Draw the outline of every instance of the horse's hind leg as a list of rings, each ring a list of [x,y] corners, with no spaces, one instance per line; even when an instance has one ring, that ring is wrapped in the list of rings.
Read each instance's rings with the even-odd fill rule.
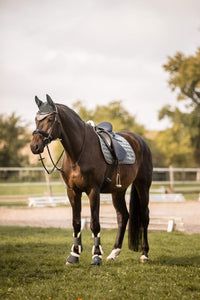
[[[148,261],[148,253],[149,249],[148,238],[148,234],[149,216],[149,210],[148,206],[149,202],[149,189],[148,185],[138,184],[136,184],[136,189],[138,194],[139,200],[140,212],[141,224],[143,228],[142,247],[142,254],[141,259],[140,257],[141,262]]]
[[[129,216],[128,211],[126,206],[125,197],[125,191],[122,192],[114,193],[112,195],[113,204],[115,208],[117,216],[118,228],[118,230],[114,246],[112,251],[108,257],[107,256],[107,261],[114,260],[120,254],[124,237],[125,232],[127,223]]]

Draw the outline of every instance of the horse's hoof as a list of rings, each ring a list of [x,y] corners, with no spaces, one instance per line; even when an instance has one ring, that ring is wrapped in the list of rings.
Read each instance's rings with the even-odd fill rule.
[[[106,262],[114,261],[116,259],[107,257],[106,260]]]
[[[92,258],[92,260],[91,265],[94,266],[94,265],[98,266],[102,265],[102,257],[99,255],[94,255]]]
[[[107,262],[112,261],[114,261],[115,260],[118,255],[119,257],[120,251],[121,253],[121,249],[119,248],[115,249],[114,248],[110,254],[106,259]]]
[[[145,255],[143,254],[140,258],[140,262],[143,263],[150,261],[149,260],[149,258]]]
[[[71,265],[75,263],[78,263],[79,261],[79,259],[80,255],[73,252],[71,252],[69,256],[68,256],[66,261],[66,265]]]

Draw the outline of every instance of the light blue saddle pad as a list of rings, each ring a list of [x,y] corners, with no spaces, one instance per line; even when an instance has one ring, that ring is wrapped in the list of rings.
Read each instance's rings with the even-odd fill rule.
[[[126,152],[126,155],[123,160],[119,160],[118,163],[121,164],[134,164],[136,159],[135,156],[135,154],[132,148],[126,139],[121,136],[117,134],[115,134],[115,140],[123,147]],[[108,164],[112,164],[115,162],[115,158],[112,155],[110,151],[106,145],[103,139],[98,135],[100,142],[102,152],[104,156],[105,160]]]

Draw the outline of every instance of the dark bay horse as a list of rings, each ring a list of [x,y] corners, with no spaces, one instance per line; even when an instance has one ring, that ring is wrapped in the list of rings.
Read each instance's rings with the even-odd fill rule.
[[[124,164],[120,165],[120,174],[121,186],[116,186],[117,166],[112,172],[111,182],[104,186],[105,179],[111,171],[112,166],[106,163],[101,150],[99,139],[92,126],[84,122],[73,110],[66,106],[61,104],[55,104],[47,94],[47,102],[42,102],[39,98],[35,97],[39,110],[36,116],[36,129],[33,133],[33,137],[30,145],[33,154],[39,154],[43,152],[45,146],[53,140],[59,138],[64,148],[64,155],[61,170],[62,175],[67,188],[67,192],[72,208],[73,217],[74,241],[71,252],[67,259],[67,264],[78,263],[80,255],[82,251],[81,234],[81,198],[83,191],[87,194],[90,202],[91,216],[91,230],[93,234],[94,244],[92,251],[92,265],[98,265],[102,264],[102,256],[103,252],[100,240],[100,224],[99,220],[100,198],[100,193],[111,193],[114,207],[116,211],[118,226],[117,234],[113,249],[106,260],[113,260],[120,254],[124,236],[128,220],[129,220],[128,237],[130,249],[136,251],[142,250],[141,261],[147,261],[149,248],[148,241],[147,232],[149,221],[149,211],[148,207],[149,199],[149,190],[152,180],[152,158],[150,149],[144,140],[136,134],[128,131],[121,131],[117,133],[125,138],[134,150],[136,158],[134,164]],[[125,195],[127,188],[132,184],[131,189],[129,211],[127,209],[125,199]]]

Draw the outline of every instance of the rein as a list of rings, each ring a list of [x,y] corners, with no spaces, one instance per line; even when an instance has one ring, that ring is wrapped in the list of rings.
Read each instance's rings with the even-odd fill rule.
[[[52,174],[55,169],[62,172],[64,171],[61,168],[57,167],[57,166],[64,152],[64,150],[63,150],[58,159],[55,164],[54,162],[50,152],[48,145],[46,145],[50,159],[53,165],[53,168],[49,171],[46,166],[45,167],[44,160],[45,158],[40,155],[42,154],[39,154],[40,157],[39,161],[41,161],[41,162],[43,166],[43,167],[47,173],[47,174],[51,175],[49,174]]]

